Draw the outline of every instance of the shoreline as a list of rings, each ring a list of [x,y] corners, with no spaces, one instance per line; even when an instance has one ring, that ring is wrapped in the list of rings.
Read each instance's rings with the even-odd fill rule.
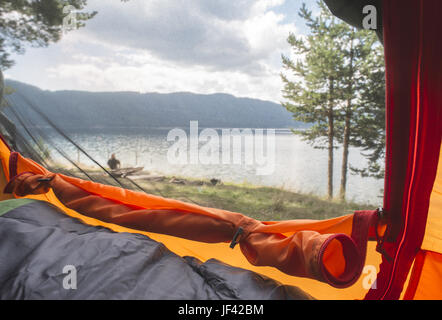
[[[153,175],[145,171],[137,175],[126,178],[118,178],[125,188],[137,191],[140,191],[130,180],[134,181],[149,194],[170,198],[207,207],[218,208],[234,212],[238,212],[261,221],[273,221],[299,219],[323,220],[354,213],[354,211],[374,209],[374,205],[351,202],[340,202],[336,200],[329,200],[313,194],[306,194],[275,187],[259,186],[246,183],[241,184],[222,181],[218,179],[193,179],[185,177],[160,175]],[[98,182],[103,184],[116,185],[112,178],[97,170],[84,170]],[[83,174],[71,169],[60,168],[56,171],[71,176],[85,178]]]

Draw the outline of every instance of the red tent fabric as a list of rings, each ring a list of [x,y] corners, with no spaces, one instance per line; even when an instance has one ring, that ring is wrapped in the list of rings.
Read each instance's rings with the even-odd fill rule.
[[[399,299],[410,269],[424,237],[431,192],[435,180],[440,150],[442,131],[442,43],[441,39],[442,21],[439,16],[442,11],[442,0],[389,0],[383,2],[384,22],[384,39],[386,62],[386,94],[387,128],[386,169],[384,207],[391,221],[385,235],[383,246],[383,260],[377,280],[377,289],[370,290],[365,299]]]

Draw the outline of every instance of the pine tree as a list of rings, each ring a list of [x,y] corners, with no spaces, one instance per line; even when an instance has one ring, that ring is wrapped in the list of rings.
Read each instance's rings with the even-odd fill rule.
[[[290,34],[288,41],[297,57],[296,61],[286,56],[282,56],[283,65],[289,74],[280,74],[284,83],[283,95],[286,101],[282,103],[285,108],[293,113],[294,119],[313,124],[307,131],[296,132],[315,147],[328,150],[328,197],[333,198],[333,165],[336,143],[342,145],[342,156],[340,194],[340,199],[345,201],[348,169],[363,176],[382,177],[382,167],[380,163],[385,147],[384,94],[385,90],[383,56],[382,46],[377,40],[375,32],[363,30],[357,30],[344,22],[334,18],[322,1],[317,1],[321,10],[319,16],[313,17],[304,4],[299,14],[305,21],[311,33],[306,37]],[[360,148],[364,151],[363,155],[368,159],[368,168],[354,168],[348,162],[349,148],[352,146]]]
[[[10,68],[14,62],[9,58],[12,52],[22,53],[26,44],[36,47],[44,47],[52,42],[56,42],[60,39],[63,32],[63,20],[67,14],[62,9],[69,5],[79,10],[83,9],[86,4],[87,0],[48,0],[40,1],[18,0],[0,0],[0,68],[5,69]],[[84,26],[84,21],[92,18],[97,12],[85,13],[80,12],[76,15],[78,28]]]
[[[379,179],[384,179],[385,138],[385,70],[383,46],[376,42],[370,54],[360,68],[361,72],[364,76],[364,81],[360,82],[358,90],[359,100],[358,107],[355,111],[354,119],[353,132],[350,141],[350,145],[363,149],[363,154],[369,162],[365,168],[358,168],[350,166],[351,172],[366,177],[373,177]]]
[[[384,96],[385,88],[383,78],[384,78],[383,55],[382,47],[378,41],[375,33],[365,30],[358,30],[346,25],[341,48],[346,58],[344,67],[345,71],[345,105],[339,118],[340,120],[335,125],[338,131],[337,138],[338,142],[342,144],[343,153],[342,158],[340,194],[340,200],[345,201],[348,170],[349,166],[348,158],[350,146],[359,147],[372,152],[364,155],[368,158],[371,168],[366,168],[359,171],[362,173],[368,170],[380,170],[379,159],[383,153],[385,143],[384,138],[384,119],[385,107]],[[352,171],[357,172],[358,168]]]
[[[282,103],[285,108],[293,113],[295,120],[313,124],[308,130],[297,132],[306,141],[312,144],[316,148],[328,150],[328,197],[333,199],[333,175],[335,140],[336,139],[335,124],[343,94],[344,62],[343,53],[340,49],[341,44],[338,40],[343,32],[343,25],[333,17],[324,4],[320,2],[321,13],[315,19],[304,3],[299,14],[305,21],[310,30],[310,34],[305,38],[291,34],[287,40],[292,47],[294,54],[298,55],[297,62],[283,54],[282,58],[285,69],[289,71],[290,75],[280,74],[284,83],[283,96],[287,101]]]

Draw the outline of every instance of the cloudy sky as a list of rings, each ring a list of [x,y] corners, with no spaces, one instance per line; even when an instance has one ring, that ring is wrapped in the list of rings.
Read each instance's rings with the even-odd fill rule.
[[[286,40],[290,32],[305,34],[305,26],[297,13],[303,1],[299,0],[132,0],[128,2],[117,0],[89,0],[85,11],[95,10],[99,13],[82,28],[66,34],[61,41],[46,48],[28,48],[24,55],[13,56],[17,64],[6,72],[6,77],[38,86],[43,89],[52,90],[70,89],[74,90],[105,91],[167,92],[188,91],[198,93],[229,93],[237,96],[257,98],[280,102],[282,85],[279,75],[281,71],[281,53],[289,54],[290,50]],[[316,11],[315,0],[304,0],[308,7]]]

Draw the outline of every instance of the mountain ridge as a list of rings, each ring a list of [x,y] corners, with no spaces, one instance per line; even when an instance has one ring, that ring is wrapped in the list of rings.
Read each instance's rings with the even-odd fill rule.
[[[244,97],[238,97],[225,93],[201,94],[189,92],[159,93],[157,92],[141,93],[129,91],[109,92],[97,92],[74,90],[63,90],[57,91],[43,90],[35,86],[8,79],[4,83],[16,91],[7,97],[21,114],[25,114],[35,126],[44,126],[48,124],[30,109],[23,96],[37,106],[57,124],[68,129],[75,129],[101,127],[111,128],[116,127],[146,127],[150,128],[171,127],[188,127],[191,121],[198,121],[200,127],[223,128],[303,128],[305,124],[293,120],[292,115],[279,104],[263,100]],[[7,108],[4,112],[9,116],[13,116]]]

